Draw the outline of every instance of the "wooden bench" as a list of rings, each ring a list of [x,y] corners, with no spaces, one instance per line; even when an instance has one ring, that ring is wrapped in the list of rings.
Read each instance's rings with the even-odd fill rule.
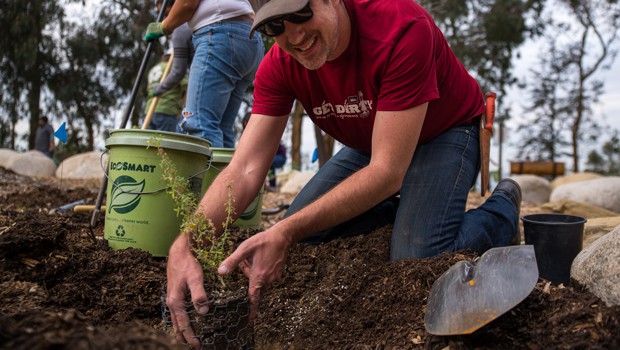
[[[554,178],[557,176],[564,175],[565,173],[565,162],[537,161],[523,161],[521,162],[511,162],[510,170],[511,174],[529,174],[543,176],[550,176]]]

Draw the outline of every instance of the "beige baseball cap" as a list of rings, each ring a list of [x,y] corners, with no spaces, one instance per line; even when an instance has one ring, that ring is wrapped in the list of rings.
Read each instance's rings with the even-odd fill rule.
[[[309,0],[270,0],[263,5],[256,13],[250,33],[250,37],[252,37],[255,30],[266,22],[286,14],[296,12],[302,9],[308,4]]]

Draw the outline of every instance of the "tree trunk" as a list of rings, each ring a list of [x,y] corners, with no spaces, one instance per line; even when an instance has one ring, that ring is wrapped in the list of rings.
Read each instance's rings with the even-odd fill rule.
[[[19,119],[18,115],[19,116],[17,108],[18,103],[20,94],[19,89],[17,82],[13,82],[13,95],[14,99],[11,105],[11,114],[9,118],[10,122],[10,148],[15,150],[17,133],[16,132],[16,125]]]
[[[85,115],[84,117],[87,130],[87,150],[90,151],[94,151],[94,131],[93,129],[94,127],[91,116]]]
[[[86,129],[87,147],[87,151],[94,151],[94,133],[93,129],[94,125],[91,114],[85,109],[82,103],[83,99],[81,94],[75,97],[75,99],[78,115],[81,115],[84,121]],[[79,146],[78,149],[79,151]]]
[[[315,136],[317,144],[318,151],[319,167],[320,168],[330,159],[333,153],[334,139],[329,135],[322,132],[319,127],[315,125]]]
[[[41,3],[35,0],[32,14],[35,20],[34,21],[36,27],[31,30],[35,33],[36,50],[33,51],[35,57],[33,66],[27,70],[26,75],[30,90],[27,97],[30,116],[30,124],[29,149],[34,149],[37,125],[40,117],[40,106],[41,84],[41,72],[42,58],[38,47],[42,39],[42,31],[41,24],[42,22]]]
[[[40,81],[37,81],[37,79],[33,79],[30,83],[31,87],[30,91],[28,95],[28,103],[30,114],[30,126],[29,145],[29,149],[34,149],[35,145],[36,130],[40,116],[40,96],[41,90]],[[39,70],[37,65],[33,69],[33,74]]]
[[[572,126],[572,140],[573,162],[573,172],[578,174],[579,170],[579,155],[578,150],[579,138],[580,126],[583,115],[583,108],[584,110],[583,102],[584,98],[583,85],[585,79],[580,75],[578,94],[577,114]]]
[[[503,165],[502,167],[503,161],[503,141],[504,125],[504,121],[502,117],[499,122],[498,151],[498,168],[499,180],[503,179]]]
[[[11,120],[10,131],[10,149],[16,150],[15,149],[16,131],[16,122],[13,120]]]
[[[79,153],[80,148],[79,135],[78,129],[74,126],[74,119],[69,116],[68,115],[67,122],[67,126],[66,126],[68,130],[72,130],[72,132],[70,132],[68,136],[68,140],[66,146],[68,150],[74,149],[76,153]]]
[[[296,101],[293,111],[291,114],[292,127],[291,144],[291,150],[292,170],[301,170],[301,153],[302,131],[303,112],[303,108],[302,104],[298,101]]]
[[[585,120],[586,100],[585,83],[601,66],[610,53],[609,49],[616,40],[617,36],[617,13],[614,12],[612,7],[604,7],[603,13],[611,16],[608,18],[600,17],[601,13],[596,13],[597,5],[607,6],[614,2],[609,2],[605,5],[598,3],[576,1],[569,3],[576,17],[583,28],[581,39],[577,48],[578,52],[576,63],[579,73],[578,78],[577,107],[576,116],[572,126],[573,172],[579,172],[579,154],[578,147],[581,128],[581,123]],[[600,53],[594,54],[594,58],[586,59],[590,50],[595,44],[600,45]],[[601,23],[609,19],[613,25],[610,31],[601,32],[600,29],[606,26]],[[595,37],[596,44],[588,42],[591,33]],[[588,68],[586,61],[593,62]]]

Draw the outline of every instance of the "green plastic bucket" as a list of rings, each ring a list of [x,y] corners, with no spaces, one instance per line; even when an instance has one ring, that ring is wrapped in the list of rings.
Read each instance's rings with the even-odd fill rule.
[[[211,148],[211,166],[208,171],[204,173],[202,193],[204,194],[219,173],[230,163],[235,149],[231,148]],[[261,221],[262,201],[262,195],[263,191],[261,190],[248,207],[235,222],[234,225],[241,228],[260,228]]]
[[[201,138],[170,132],[136,129],[119,129],[110,131],[110,136],[106,141],[106,147],[109,151],[108,166],[107,199],[105,218],[104,237],[112,249],[138,248],[149,252],[154,256],[167,256],[169,248],[179,233],[182,218],[177,216],[174,210],[174,202],[165,190],[166,186],[162,179],[161,159],[157,153],[157,145],[164,149],[175,166],[179,175],[188,179],[192,190],[199,194],[203,187],[203,176],[209,165],[211,151],[209,142]]]

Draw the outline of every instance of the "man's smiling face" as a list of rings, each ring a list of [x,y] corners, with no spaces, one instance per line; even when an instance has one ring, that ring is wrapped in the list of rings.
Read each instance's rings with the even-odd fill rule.
[[[303,23],[299,24],[284,21],[285,29],[284,33],[275,37],[275,40],[279,47],[288,53],[305,67],[310,70],[315,70],[321,67],[326,61],[335,59],[343,52],[346,47],[342,47],[340,21],[338,11],[345,8],[338,8],[343,5],[340,1],[324,0],[310,0],[310,5],[312,9],[313,15],[311,19]]]

